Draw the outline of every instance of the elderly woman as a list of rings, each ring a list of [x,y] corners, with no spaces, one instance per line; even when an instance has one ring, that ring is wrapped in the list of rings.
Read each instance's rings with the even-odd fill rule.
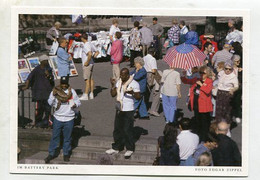
[[[175,113],[177,109],[177,98],[181,98],[181,94],[180,85],[181,84],[180,73],[174,70],[174,67],[170,67],[170,68],[163,71],[161,82],[163,85],[161,92],[162,94],[162,99],[163,109],[166,121],[166,123],[173,123],[175,119]]]
[[[130,67],[133,67],[134,65],[134,59],[139,56],[142,56],[141,39],[141,34],[139,30],[139,24],[141,24],[137,21],[135,21],[134,24],[134,28],[132,28],[130,34],[129,38],[130,42],[129,40],[130,50]]]
[[[47,46],[51,46],[54,41],[58,41],[58,39],[62,36],[60,30],[59,30],[61,26],[61,23],[59,22],[55,22],[54,26],[47,31],[46,38],[46,42]]]
[[[238,88],[238,79],[233,70],[233,63],[228,61],[228,62],[225,63],[225,67],[224,70],[218,73],[218,80],[219,78],[218,86],[218,90],[216,100],[216,119],[219,123],[224,118],[229,125],[232,121],[231,116],[232,107],[230,103],[231,101],[231,99],[234,93]]]
[[[140,119],[149,120],[149,118],[146,105],[144,101],[144,95],[146,91],[147,75],[147,73],[144,67],[144,61],[142,57],[139,56],[134,59],[134,61],[135,69],[129,74],[134,75],[134,77],[133,79],[138,82],[140,87],[140,91],[142,98],[139,100],[135,100],[135,104],[134,105],[136,111],[138,108],[139,118]]]
[[[190,104],[191,110],[195,110],[194,111],[195,118],[197,122],[197,128],[200,139],[200,141],[202,141],[206,142],[208,139],[208,135],[211,119],[210,113],[213,111],[213,106],[211,100],[211,93],[213,85],[213,82],[211,78],[212,76],[212,71],[209,67],[205,66],[201,66],[199,72],[201,76],[202,77],[195,82],[190,89]]]

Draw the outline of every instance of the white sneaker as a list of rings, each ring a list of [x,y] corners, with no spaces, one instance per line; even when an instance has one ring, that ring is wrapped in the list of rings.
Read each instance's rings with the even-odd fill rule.
[[[89,95],[89,97],[90,99],[94,99],[94,94],[91,92]]]
[[[133,153],[133,151],[131,151],[127,150],[125,154],[124,153],[124,157],[127,159],[130,158]]]
[[[88,100],[88,95],[84,93],[79,99],[82,100]]]
[[[241,123],[241,119],[237,117],[236,119],[235,117],[235,121],[238,123]]]
[[[118,150],[115,150],[111,148],[112,149],[106,150],[106,154],[110,154],[109,155],[120,153],[119,152]]]

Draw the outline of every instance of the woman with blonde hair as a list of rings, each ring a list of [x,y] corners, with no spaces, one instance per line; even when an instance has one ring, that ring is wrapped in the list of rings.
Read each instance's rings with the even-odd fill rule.
[[[213,85],[213,80],[211,79],[213,74],[212,70],[209,67],[205,66],[201,66],[199,72],[201,76],[202,77],[195,82],[190,89],[190,107],[194,112],[195,117],[197,126],[197,130],[200,138],[200,141],[205,141],[208,139],[208,135],[211,119],[210,113],[213,111],[213,106],[211,100],[211,93]]]

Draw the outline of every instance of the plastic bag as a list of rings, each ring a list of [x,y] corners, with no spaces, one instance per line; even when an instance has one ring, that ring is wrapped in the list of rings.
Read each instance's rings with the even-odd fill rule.
[[[54,41],[52,45],[50,50],[49,55],[56,55],[57,50],[59,46],[59,43],[56,41]]]

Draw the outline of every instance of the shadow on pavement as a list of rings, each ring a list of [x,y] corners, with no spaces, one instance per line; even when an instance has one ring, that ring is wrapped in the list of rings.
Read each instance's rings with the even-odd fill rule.
[[[95,96],[96,96],[103,91],[103,90],[108,89],[108,88],[100,86],[95,86],[94,93],[93,91],[94,95]]]
[[[73,149],[78,146],[79,139],[84,136],[90,136],[91,134],[87,129],[86,131],[85,126],[77,126],[79,127],[74,127],[72,134],[72,143],[71,141],[72,149]]]
[[[26,128],[25,127],[26,125],[31,123],[34,121],[30,119],[25,117],[19,116],[18,117],[18,127]]]
[[[135,141],[136,142],[140,139],[141,135],[148,135],[148,130],[145,129],[141,127],[137,126],[136,125],[133,129],[134,142]]]
[[[83,94],[83,93],[82,89],[75,89],[76,92],[78,96]]]

